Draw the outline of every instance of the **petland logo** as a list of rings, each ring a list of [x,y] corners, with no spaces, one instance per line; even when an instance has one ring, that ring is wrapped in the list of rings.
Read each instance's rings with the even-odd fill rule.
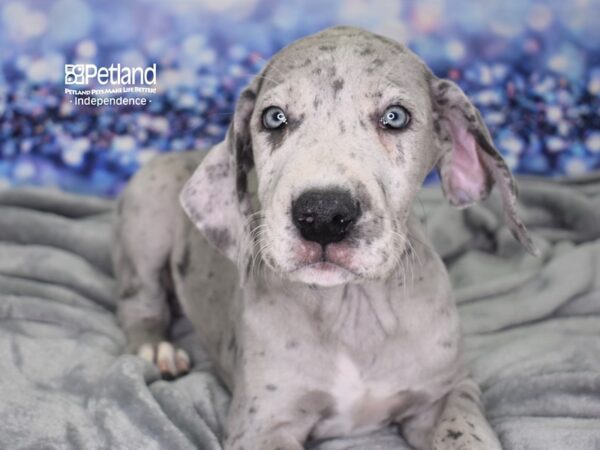
[[[146,68],[138,67],[122,67],[120,63],[116,65],[112,64],[108,67],[99,67],[94,64],[65,64],[65,85],[87,85],[95,80],[98,84],[103,85],[107,84],[124,86],[125,85],[156,85],[156,64]]]
[[[130,67],[112,64],[108,67],[100,66],[93,64],[66,64],[64,81],[65,85],[65,94],[74,97],[68,102],[80,106],[128,106],[135,105],[144,106],[153,101],[137,94],[156,94],[157,67],[155,63],[149,67]],[[75,86],[85,86],[83,89]]]

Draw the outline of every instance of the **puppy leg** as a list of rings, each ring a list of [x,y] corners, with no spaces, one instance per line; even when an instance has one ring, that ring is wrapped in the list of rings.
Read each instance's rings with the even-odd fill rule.
[[[503,450],[500,442],[485,417],[481,400],[481,393],[477,384],[472,379],[466,379],[460,383],[448,394],[444,408],[433,432],[433,439],[432,450]]]
[[[401,425],[401,433],[404,438],[411,446],[417,450],[430,450],[431,446],[433,429],[438,421],[444,405],[444,401],[439,401],[425,411],[417,415],[402,421]]]
[[[133,265],[131,259],[123,253],[124,248],[120,248],[116,253],[116,268],[119,290],[119,301],[117,305],[117,316],[126,334],[128,342],[127,350],[136,354],[146,360],[157,365],[164,377],[169,378],[176,377],[190,371],[190,358],[184,350],[176,348],[170,343],[165,340],[171,317],[171,313],[167,298],[167,289],[164,285],[164,276],[147,261],[137,261],[137,267]]]
[[[115,252],[115,271],[117,279],[118,290],[117,317],[127,336],[128,342],[127,350],[134,353],[144,344],[155,344],[164,340],[170,320],[170,310],[167,300],[167,292],[161,281],[161,267],[152,267],[162,262],[153,264],[148,260],[140,260],[134,255],[130,255],[127,248],[132,243],[120,242]]]
[[[185,217],[176,199],[181,185],[189,175],[184,155],[169,155],[151,161],[132,179],[119,200],[116,213],[113,255],[114,271],[117,279],[118,291],[117,316],[127,336],[128,350],[156,364],[166,377],[177,376],[189,370],[190,363],[188,354],[165,341],[171,319],[171,313],[168,297],[173,290],[170,268],[170,260],[180,223]]]
[[[328,395],[322,392],[314,391],[296,395],[292,394],[288,391],[276,386],[269,385],[267,393],[254,391],[249,395],[243,397],[234,394],[229,415],[227,438],[224,445],[224,450],[247,450],[251,449],[270,450],[303,450],[306,441],[311,431],[323,416],[330,411],[332,401]]]
[[[478,386],[471,379],[466,379],[455,387],[446,397],[422,413],[403,421],[401,425],[402,434],[408,443],[417,450],[502,450],[501,444],[485,418],[480,398],[481,394]]]

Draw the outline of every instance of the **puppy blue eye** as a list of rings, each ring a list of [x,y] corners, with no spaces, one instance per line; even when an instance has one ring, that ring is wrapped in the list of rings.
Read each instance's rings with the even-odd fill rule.
[[[409,124],[410,120],[410,115],[408,111],[403,107],[399,105],[394,105],[387,108],[381,117],[380,122],[381,126],[387,129],[393,129],[397,130],[405,128]]]
[[[262,118],[263,125],[267,129],[273,130],[283,128],[287,123],[287,119],[285,114],[283,110],[278,107],[272,106],[267,108],[263,111]]]

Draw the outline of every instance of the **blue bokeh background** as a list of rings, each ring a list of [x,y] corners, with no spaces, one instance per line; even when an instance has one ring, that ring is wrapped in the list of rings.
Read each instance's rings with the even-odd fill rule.
[[[503,155],[516,172],[556,176],[576,175],[600,168],[600,0],[494,0],[480,1],[454,0],[389,1],[247,0],[131,0],[60,0],[54,1],[0,0],[0,185],[53,185],[65,190],[111,196],[119,192],[130,175],[156,153],[207,147],[223,138],[238,93],[273,53],[292,40],[336,24],[357,25],[407,43],[440,75],[457,80],[481,110]],[[86,62],[107,65],[119,63],[140,66],[158,63],[158,92],[147,107],[75,107],[64,93],[64,64]]]

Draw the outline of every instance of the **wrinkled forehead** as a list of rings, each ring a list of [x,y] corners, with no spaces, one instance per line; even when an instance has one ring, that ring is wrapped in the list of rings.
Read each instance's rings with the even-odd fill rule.
[[[258,99],[263,102],[275,101],[282,98],[297,97],[315,90],[325,98],[327,95],[340,96],[345,92],[357,93],[362,92],[366,95],[383,96],[385,90],[394,89],[412,97],[413,103],[419,103],[427,98],[431,73],[425,64],[405,46],[377,35],[360,30],[348,29],[332,29],[300,40],[283,49],[273,57],[260,75]]]

